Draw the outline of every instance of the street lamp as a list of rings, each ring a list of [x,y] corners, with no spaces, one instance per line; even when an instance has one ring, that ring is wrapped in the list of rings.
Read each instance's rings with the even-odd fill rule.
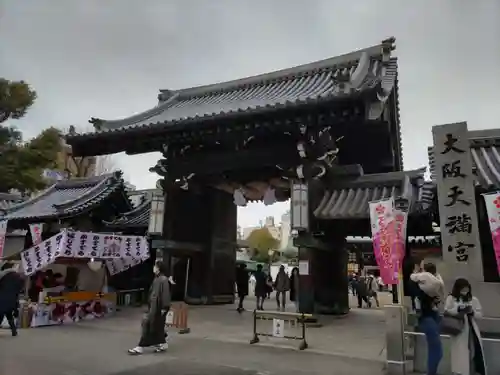
[[[165,205],[164,196],[155,193],[151,200],[151,204],[150,219],[149,223],[148,232],[151,235],[162,235],[163,231],[163,222],[165,209]]]

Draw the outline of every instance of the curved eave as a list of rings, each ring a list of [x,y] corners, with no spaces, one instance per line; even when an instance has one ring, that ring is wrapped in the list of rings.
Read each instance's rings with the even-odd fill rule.
[[[244,116],[259,114],[270,114],[274,112],[320,104],[325,104],[342,100],[359,98],[363,96],[373,97],[377,93],[377,88],[373,87],[364,91],[342,97],[331,95],[315,98],[309,98],[293,101],[288,101],[284,103],[269,104],[264,106],[259,106],[232,111],[208,114],[183,119],[161,122],[154,122],[138,125],[140,126],[129,126],[101,132],[97,132],[68,136],[66,138],[67,142],[72,145],[84,141],[93,140],[97,138],[104,138],[126,133],[132,135],[138,133],[145,134],[143,133],[153,134],[186,130],[205,125],[210,125],[212,121],[223,119],[226,120],[234,120]]]
[[[132,205],[128,197],[124,192],[124,184],[122,179],[118,177],[119,172],[100,177],[102,179],[94,186],[82,195],[74,199],[51,205],[55,208],[60,210],[49,214],[22,216],[15,216],[16,211],[20,210],[46,198],[48,195],[56,192],[58,184],[56,183],[34,198],[12,207],[8,210],[5,215],[0,217],[6,219],[11,223],[22,222],[27,223],[70,218],[86,213],[99,205],[116,193],[122,191],[124,201],[127,206],[126,209],[130,209]],[[71,180],[60,182],[60,185],[70,188],[87,185],[93,179],[83,179],[80,181]],[[83,183],[78,185],[79,181]]]
[[[107,227],[112,228],[120,228],[124,229],[128,228],[141,229],[146,229],[149,224],[149,219],[151,207],[151,200],[147,200],[141,204],[134,209],[130,211],[124,213],[120,216],[114,220],[110,221],[105,221],[103,222]]]

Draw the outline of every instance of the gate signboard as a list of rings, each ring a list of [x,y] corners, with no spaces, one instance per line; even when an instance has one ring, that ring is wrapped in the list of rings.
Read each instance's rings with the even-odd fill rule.
[[[434,153],[441,233],[443,259],[447,265],[448,274],[452,280],[458,277],[465,277],[472,281],[483,281],[483,275],[482,258],[479,237],[475,195],[474,181],[467,126],[466,122],[433,126]]]

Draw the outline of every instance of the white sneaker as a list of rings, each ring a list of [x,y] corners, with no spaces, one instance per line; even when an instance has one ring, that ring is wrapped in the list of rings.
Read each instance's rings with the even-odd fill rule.
[[[164,352],[168,350],[168,344],[164,343],[166,344],[161,344],[157,346],[156,345],[155,352],[157,353]]]
[[[132,355],[139,355],[143,354],[144,350],[142,347],[138,346],[136,347],[128,350],[128,353]]]

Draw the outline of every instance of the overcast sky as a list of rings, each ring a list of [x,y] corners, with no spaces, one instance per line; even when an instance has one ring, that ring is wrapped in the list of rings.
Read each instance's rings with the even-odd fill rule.
[[[71,124],[86,128],[89,117],[115,119],[148,109],[156,104],[158,89],[176,89],[238,78],[318,60],[376,44],[388,36],[396,36],[400,71],[400,99],[405,169],[415,169],[427,164],[426,147],[431,144],[431,126],[437,124],[467,120],[470,129],[500,128],[497,110],[500,104],[500,1],[496,0],[355,0],[106,0],[0,0],[0,75],[10,79],[23,79],[32,84],[40,97],[24,120],[12,122],[23,130],[26,137],[33,136],[46,126],[66,127]],[[152,188],[158,177],[147,172],[159,157],[155,154],[128,156],[119,154],[113,160],[137,188]],[[256,224],[268,214],[278,216],[289,206],[276,204],[270,207],[256,205],[243,209],[239,217],[241,226]]]

